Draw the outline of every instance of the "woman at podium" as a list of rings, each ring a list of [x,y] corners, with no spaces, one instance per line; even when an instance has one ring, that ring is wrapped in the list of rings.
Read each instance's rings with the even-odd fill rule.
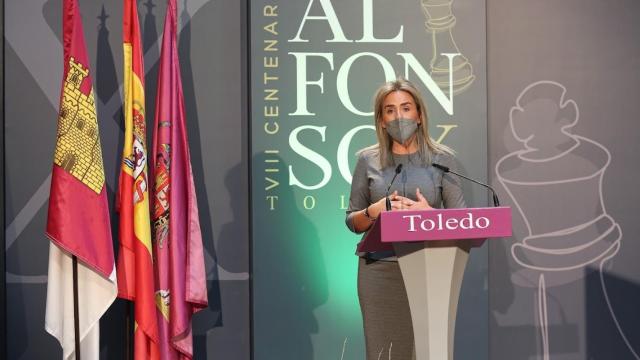
[[[435,162],[455,169],[453,150],[435,142],[429,135],[426,107],[418,90],[410,81],[399,78],[381,85],[374,96],[374,118],[378,144],[360,150],[352,181],[349,205],[346,218],[347,228],[356,233],[362,233],[367,231],[382,211],[387,210],[387,193],[390,199],[391,211],[465,207],[460,184],[456,178],[445,175],[439,170],[430,165]],[[359,253],[358,280],[358,295],[363,318],[367,360],[388,359],[411,359],[414,355],[413,332],[409,305],[399,266],[393,250],[383,252]]]

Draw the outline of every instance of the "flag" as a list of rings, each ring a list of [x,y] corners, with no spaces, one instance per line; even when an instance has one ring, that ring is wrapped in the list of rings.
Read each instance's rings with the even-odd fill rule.
[[[59,341],[63,349],[63,359],[75,358],[73,275],[72,277],[72,255],[78,258],[78,283],[79,327],[82,359],[99,359],[99,320],[116,298],[117,288],[106,188],[98,125],[91,78],[85,45],[81,18],[76,0],[63,0],[63,31],[64,65],[56,143],[50,193],[46,233],[50,240],[45,329]]]
[[[144,70],[136,0],[124,0],[123,23],[124,79],[124,111],[125,132],[120,176],[117,200],[117,206],[120,216],[120,242],[117,271],[118,277],[118,296],[134,302],[134,359],[159,359],[158,334],[154,295],[155,290],[150,221],[150,207],[148,187],[145,113]]]
[[[156,288],[156,299],[161,352],[163,359],[187,359],[193,357],[191,318],[192,314],[208,306],[202,242],[196,197],[187,139],[183,95],[177,47],[177,10],[175,0],[169,0],[165,19],[162,42],[154,123],[152,168],[154,172],[154,202],[153,211]]]

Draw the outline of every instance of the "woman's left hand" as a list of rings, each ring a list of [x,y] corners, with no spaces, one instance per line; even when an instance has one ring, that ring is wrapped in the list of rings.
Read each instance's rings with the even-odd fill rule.
[[[416,190],[416,197],[418,201],[413,200],[405,197],[399,196],[396,197],[397,200],[400,200],[403,208],[403,210],[427,210],[433,208],[429,204],[425,197],[420,193],[419,187]]]

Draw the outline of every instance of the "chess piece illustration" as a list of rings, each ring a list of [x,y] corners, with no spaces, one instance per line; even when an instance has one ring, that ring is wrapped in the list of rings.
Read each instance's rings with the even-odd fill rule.
[[[453,72],[453,94],[459,94],[468,88],[473,82],[475,78],[473,71],[472,65],[459,49],[453,37],[452,30],[456,23],[456,19],[452,12],[452,6],[453,0],[421,0],[421,4],[424,15],[427,20],[425,23],[426,30],[432,34],[432,40],[433,54],[430,64],[430,70],[432,78],[443,91],[449,91],[449,58],[443,55],[447,53],[460,54],[454,58],[451,71]]]
[[[497,177],[524,221],[526,228],[526,236],[511,247],[511,254],[516,263],[522,267],[516,271],[519,278],[527,278],[529,286],[537,286],[537,317],[540,327],[544,359],[549,359],[549,344],[546,287],[564,285],[584,277],[587,271],[602,270],[606,261],[614,257],[619,250],[622,237],[621,228],[607,212],[603,200],[603,178],[612,157],[607,148],[593,140],[571,133],[570,129],[579,121],[579,109],[575,101],[567,99],[565,86],[552,81],[540,81],[529,85],[522,91],[510,113],[510,126],[514,137],[524,145],[524,149],[507,154],[498,161],[495,168]],[[621,336],[626,339],[609,301],[604,280],[600,282],[611,314]],[[627,341],[631,353],[635,353]]]

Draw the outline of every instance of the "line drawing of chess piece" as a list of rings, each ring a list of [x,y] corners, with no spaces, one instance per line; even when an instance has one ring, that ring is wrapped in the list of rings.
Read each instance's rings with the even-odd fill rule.
[[[512,152],[499,159],[495,167],[495,173],[524,221],[527,232],[525,238],[511,246],[511,257],[523,268],[517,271],[537,284],[537,320],[540,325],[543,359],[549,360],[549,340],[546,290],[550,286],[559,286],[582,278],[589,265],[597,265],[602,289],[609,311],[620,335],[635,359],[640,357],[629,341],[618,321],[608,295],[603,274],[605,264],[617,254],[621,245],[622,229],[607,213],[603,199],[603,176],[612,158],[609,150],[601,144],[590,139],[570,133],[569,129],[579,121],[579,109],[574,100],[564,98],[567,90],[562,84],[552,81],[537,81],[527,86],[519,95],[509,114],[509,121],[513,136],[524,145],[524,149]],[[571,207],[571,211],[566,211],[567,204]]]
[[[453,14],[452,9],[453,0],[421,0],[421,7],[427,21],[425,23],[426,31],[432,35],[432,44],[433,54],[430,63],[430,74],[438,86],[444,91],[449,91],[449,85],[450,75],[449,58],[443,54],[461,54],[453,59],[453,65],[451,68],[453,80],[453,94],[456,95],[466,90],[475,80],[472,65],[459,49],[453,37],[452,30],[456,23],[456,18]]]

